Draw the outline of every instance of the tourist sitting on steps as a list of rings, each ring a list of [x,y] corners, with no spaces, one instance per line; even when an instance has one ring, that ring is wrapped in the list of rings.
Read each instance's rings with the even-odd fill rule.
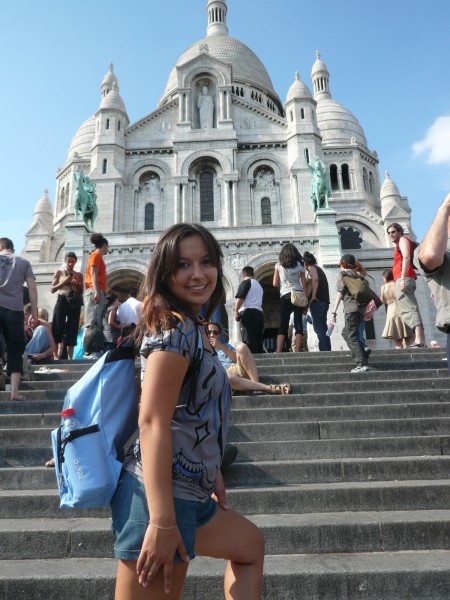
[[[281,384],[267,385],[260,382],[254,358],[246,344],[242,343],[238,344],[236,348],[229,344],[220,342],[220,337],[222,332],[222,328],[218,323],[210,322],[207,328],[208,337],[211,345],[215,350],[222,365],[226,371],[233,390],[255,392],[260,392],[268,394],[283,395],[287,395],[292,393],[291,385],[285,383]]]

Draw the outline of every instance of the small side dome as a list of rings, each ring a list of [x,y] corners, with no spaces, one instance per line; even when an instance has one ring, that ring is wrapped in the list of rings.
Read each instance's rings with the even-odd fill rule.
[[[81,157],[90,154],[95,134],[96,124],[95,115],[93,115],[82,124],[72,139],[67,156],[67,160],[70,160],[76,152]]]
[[[327,67],[325,63],[321,60],[321,56],[318,50],[316,52],[316,59],[314,64],[312,68],[311,77],[312,80],[316,74],[320,73],[326,73],[329,77],[329,72]]]
[[[385,171],[385,179],[381,187],[380,194],[380,199],[381,201],[391,197],[394,197],[399,199],[401,198],[399,190],[397,186],[394,181],[390,177],[389,171]]]
[[[126,110],[125,105],[114,83],[112,89],[103,97],[100,105],[100,109],[111,109],[118,110],[126,114]]]
[[[116,90],[119,91],[119,85],[118,80],[114,72],[114,67],[113,63],[110,63],[108,72],[105,75],[102,81],[101,87],[102,95],[106,95],[113,89],[113,85],[116,84]]]
[[[49,216],[53,219],[53,209],[50,200],[49,196],[48,189],[45,189],[42,196],[38,201],[35,208],[34,213],[33,213],[35,217],[42,216]]]
[[[313,97],[309,89],[300,79],[298,71],[295,74],[295,79],[288,92],[286,99],[286,103],[287,103],[296,98],[301,99],[307,98],[310,99]]]

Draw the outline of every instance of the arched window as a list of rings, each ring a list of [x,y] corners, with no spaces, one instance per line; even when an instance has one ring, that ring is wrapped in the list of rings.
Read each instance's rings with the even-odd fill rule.
[[[60,194],[60,210],[63,210],[65,207],[65,190],[63,187]]]
[[[145,206],[145,214],[144,229],[147,230],[154,230],[154,212],[155,212],[153,203],[147,203]]]
[[[293,120],[293,111],[290,111],[290,119],[292,123]]]
[[[301,119],[305,119],[305,112],[304,108],[301,108]]]
[[[102,169],[102,174],[106,174],[107,173],[108,161],[106,158],[104,160],[103,158]]]
[[[373,195],[374,191],[374,177],[372,172],[370,170],[369,175],[369,190],[371,195]]]
[[[66,208],[69,204],[70,194],[70,185],[68,182],[65,189],[66,200],[65,198],[65,204]]]
[[[121,129],[121,122],[122,121],[118,120],[118,131],[122,130]]]
[[[109,130],[110,126],[110,120],[108,117],[106,120],[106,129]]]
[[[200,176],[200,222],[209,221],[214,221],[214,177],[212,171],[204,171]]]
[[[342,176],[343,190],[347,190],[351,189],[350,181],[349,168],[347,164],[343,164],[342,167]]]
[[[361,249],[361,245],[363,241],[360,232],[356,229],[352,227],[348,227],[346,228],[342,227],[339,229],[339,233],[341,240],[341,250],[348,250]]]
[[[368,180],[368,176],[366,168],[364,166],[363,171],[363,178],[364,190],[367,192],[369,188]]]
[[[309,163],[310,161],[309,149],[305,148],[306,161]]]
[[[331,189],[334,190],[338,190],[339,188],[338,173],[336,164],[332,164],[331,166],[330,164],[330,171]]]
[[[270,198],[266,197],[265,197],[261,199],[261,210],[262,224],[265,225],[271,225],[272,223],[271,210],[271,205]]]

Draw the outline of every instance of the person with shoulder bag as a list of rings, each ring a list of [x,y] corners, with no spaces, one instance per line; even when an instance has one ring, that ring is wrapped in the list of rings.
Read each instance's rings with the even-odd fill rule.
[[[57,346],[57,356],[61,358],[64,347],[63,340],[64,336],[67,349],[67,358],[73,359],[73,351],[77,342],[78,328],[82,303],[83,303],[83,277],[81,273],[73,271],[78,258],[74,252],[67,252],[65,256],[65,268],[57,270],[53,277],[51,289],[52,293],[58,292],[52,320],[52,331],[53,337]]]
[[[273,286],[280,288],[280,324],[277,337],[276,346],[276,353],[282,352],[284,343],[288,336],[289,322],[291,313],[294,312],[294,327],[296,332],[295,343],[295,352],[301,352],[303,333],[303,316],[304,308],[308,305],[308,301],[306,293],[307,289],[307,283],[305,274],[306,270],[304,266],[301,254],[293,244],[287,243],[281,250],[279,256],[279,262],[277,262],[274,269]]]
[[[369,287],[364,277],[368,273],[352,254],[346,254],[341,257],[339,265],[341,271],[337,280],[337,292],[334,310],[332,313],[332,322],[336,323],[337,310],[342,300],[344,307],[345,324],[342,334],[356,363],[356,367],[351,370],[352,373],[363,373],[369,371],[368,362],[368,352],[366,352],[364,346],[359,337],[359,331],[360,325],[363,321],[367,305],[372,299],[372,295]]]

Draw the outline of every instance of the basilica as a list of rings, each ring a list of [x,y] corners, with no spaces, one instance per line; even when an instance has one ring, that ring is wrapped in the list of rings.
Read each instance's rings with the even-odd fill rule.
[[[300,251],[311,251],[327,274],[333,300],[338,262],[343,251],[354,253],[368,270],[372,288],[378,291],[382,283],[381,272],[392,265],[393,249],[386,236],[386,226],[396,220],[413,237],[410,206],[386,172],[381,183],[376,152],[370,149],[362,127],[353,113],[333,98],[329,70],[317,51],[308,84],[296,72],[286,94],[280,97],[274,88],[269,73],[253,51],[228,33],[226,0],[206,0],[206,35],[183,52],[170,73],[157,107],[134,123],[130,123],[116,73],[112,65],[102,80],[98,106],[76,132],[56,174],[55,204],[51,204],[47,191],[37,203],[23,255],[31,261],[38,281],[39,304],[52,310],[55,300],[50,293],[50,281],[68,249],[76,252],[79,258],[77,268],[84,270],[91,247],[89,226],[75,213],[74,200],[81,171],[95,189],[97,213],[94,228],[108,239],[110,251],[105,258],[109,288],[122,296],[142,282],[155,243],[164,229],[175,222],[198,222],[209,228],[220,242],[225,257],[224,270],[225,296],[221,318],[233,341],[239,339],[239,328],[233,319],[234,298],[244,265],[251,265],[264,290],[264,313],[267,346],[270,350],[278,323],[278,290],[272,287],[273,269],[282,245],[293,241]],[[331,194],[325,208],[310,201],[311,175],[309,166],[318,158],[325,169]],[[380,309],[365,331],[372,347],[389,347],[389,341],[379,337],[384,324],[384,311]],[[418,294],[426,331],[432,328],[434,308],[423,280],[419,277]],[[343,321],[338,320],[337,332],[333,336],[333,349],[346,347],[339,333]]]

